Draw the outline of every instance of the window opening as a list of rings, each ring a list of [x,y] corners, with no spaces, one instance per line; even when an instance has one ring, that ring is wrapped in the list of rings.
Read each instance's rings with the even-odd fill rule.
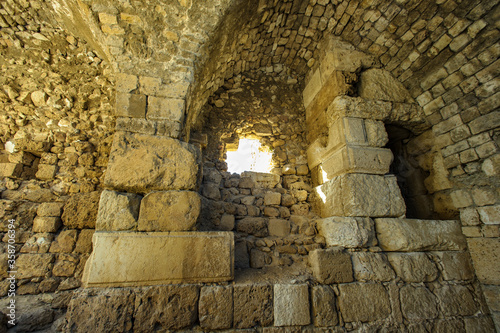
[[[228,167],[228,171],[232,173],[237,173],[239,174],[245,171],[253,171],[257,172],[270,173],[273,167],[272,157],[272,153],[269,148],[262,146],[259,140],[253,139],[243,138],[239,140],[238,149],[235,151],[227,151],[226,156],[227,156],[226,161]]]

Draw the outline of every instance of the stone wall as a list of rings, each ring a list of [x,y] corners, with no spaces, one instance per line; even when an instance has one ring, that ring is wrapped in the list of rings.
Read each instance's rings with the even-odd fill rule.
[[[9,2],[2,3],[0,39],[0,107],[2,111],[0,123],[0,162],[1,194],[0,207],[1,225],[1,282],[0,295],[5,296],[9,289],[7,258],[9,220],[14,218],[16,261],[18,272],[16,284],[18,295],[45,293],[68,290],[79,287],[83,267],[92,249],[92,241],[103,175],[106,169],[115,122],[113,113],[114,93],[112,83],[108,78],[110,71],[109,66],[90,50],[86,42],[56,28],[44,15],[46,3],[42,2]]]

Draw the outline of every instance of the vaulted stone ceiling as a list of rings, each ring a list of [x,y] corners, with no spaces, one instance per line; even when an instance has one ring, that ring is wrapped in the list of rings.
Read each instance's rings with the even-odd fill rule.
[[[375,55],[382,67],[388,70],[405,85],[423,108],[433,125],[444,119],[437,109],[456,102],[459,110],[465,110],[491,96],[491,84],[478,91],[477,87],[487,83],[498,75],[498,14],[498,1],[466,0],[462,1],[388,0],[341,1],[337,0],[270,0],[250,1],[238,0],[204,1],[187,0],[169,1],[146,1],[62,0],[30,2],[23,0],[10,0],[2,3],[0,26],[10,29],[13,37],[22,33],[22,29],[39,29],[31,23],[30,17],[48,21],[46,11],[55,13],[67,29],[84,38],[120,72],[160,78],[166,83],[183,81],[191,86],[187,96],[188,124],[194,122],[201,107],[210,95],[222,85],[226,79],[248,70],[282,64],[302,78],[314,64],[318,54],[318,44],[326,34],[339,36],[361,50]]]

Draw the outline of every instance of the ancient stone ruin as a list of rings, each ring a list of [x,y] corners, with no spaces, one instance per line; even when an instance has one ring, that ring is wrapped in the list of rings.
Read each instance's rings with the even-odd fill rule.
[[[0,216],[0,332],[82,332],[500,332],[500,63],[499,0],[490,0],[36,0],[4,0],[0,2]],[[270,156],[262,172],[251,169],[263,161],[257,150]]]

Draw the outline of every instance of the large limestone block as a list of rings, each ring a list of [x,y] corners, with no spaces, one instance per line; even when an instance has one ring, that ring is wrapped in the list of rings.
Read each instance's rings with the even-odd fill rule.
[[[105,179],[105,185],[112,188],[129,192],[142,193],[151,191],[174,190],[190,190],[196,187],[198,171],[199,150],[190,144],[166,137],[120,132],[116,132],[112,146]]]
[[[461,252],[447,251],[445,252],[434,252],[433,254],[439,259],[442,273],[444,280],[461,281],[465,281],[474,279],[474,270],[472,264],[471,258],[468,252]]]
[[[220,329],[227,329],[231,328],[233,320],[233,290],[232,286],[205,286],[201,288],[199,304],[199,312],[200,326],[205,329],[215,330]]]
[[[338,286],[340,293],[338,297],[339,301],[339,307],[345,322],[351,322],[360,321],[365,322],[378,320],[387,318],[391,312],[389,296],[387,292],[382,285],[369,283],[354,283],[350,284],[342,284]]]
[[[500,285],[500,238],[468,238],[467,241],[477,278],[484,284]]]
[[[418,104],[412,103],[400,103],[377,100],[372,100],[359,97],[337,96],[328,107],[326,114],[328,123],[332,123],[341,117],[354,117],[358,118],[371,119],[398,124],[410,129],[415,132],[422,132],[430,127],[427,121],[422,109]]]
[[[163,192],[155,192],[147,194],[142,201],[140,211],[138,223],[138,230],[143,231],[189,231],[194,229],[200,212],[201,204],[201,200],[198,193],[190,191],[165,191]]]
[[[378,241],[381,248],[386,251],[400,251],[404,252],[421,251],[457,251],[466,249],[466,240],[462,233],[460,221],[448,220],[423,220],[399,218],[380,218],[375,220]]]
[[[409,103],[414,102],[413,99],[407,89],[397,80],[393,77],[391,73],[385,70],[376,68],[372,68],[361,73],[361,74],[358,86],[358,93],[360,97],[368,99]]]
[[[314,325],[317,327],[324,327],[335,326],[339,323],[338,316],[336,306],[336,300],[335,293],[331,287],[323,285],[313,286],[311,291],[312,295],[312,313]]]
[[[425,253],[418,252],[420,253],[389,253],[387,254],[389,261],[399,277],[400,277],[407,282],[433,282],[438,276],[438,271],[435,265]]]
[[[404,317],[410,320],[435,319],[438,315],[437,302],[436,296],[429,291],[425,286],[419,286],[405,285],[400,289],[401,309]]]
[[[273,321],[273,290],[271,285],[259,284],[251,284],[249,285],[235,285],[233,293],[234,307],[234,327],[239,328],[249,328],[257,326],[269,326]]]
[[[335,177],[329,181],[315,188],[318,200],[317,201],[322,217],[337,216],[383,217],[394,217],[401,216],[406,212],[405,204],[398,186],[395,176],[388,175],[386,176],[359,174],[346,174]]]
[[[336,248],[318,249],[309,252],[309,261],[313,274],[314,278],[323,284],[343,283],[352,282],[353,280],[353,274],[351,258],[348,253],[343,252],[343,248],[335,247]]]
[[[310,321],[309,306],[309,292],[307,284],[289,285],[291,284],[276,284],[274,287],[274,326],[296,326],[309,325]]]
[[[134,286],[186,282],[213,282],[233,280],[234,244],[233,232],[182,232],[160,233],[112,232],[96,232],[93,237],[93,252],[86,264],[83,279],[84,285],[88,287],[100,286],[104,287],[115,286]]]
[[[72,229],[80,229],[95,228],[99,205],[99,201],[101,193],[98,191],[87,193],[79,193],[71,196],[64,206],[63,213],[61,217],[64,225]]]
[[[440,308],[444,316],[470,316],[478,312],[479,307],[475,300],[475,297],[467,287],[462,285],[444,285],[439,288],[434,289],[434,293],[440,301]]]
[[[80,289],[73,294],[68,306],[68,321],[67,326],[69,331],[81,333],[92,332],[131,332],[133,325],[133,318],[135,303],[135,294],[129,289]]]
[[[372,220],[368,218],[354,217],[328,217],[326,218],[315,220],[319,234],[325,237],[326,243],[329,247],[341,246],[347,248],[355,248],[372,246],[375,239],[375,233],[374,224]]]
[[[96,230],[116,231],[135,230],[137,227],[137,220],[139,213],[139,208],[142,196],[130,193],[122,193],[108,190],[104,190],[101,194],[99,205],[99,210],[97,215]]]
[[[199,287],[195,285],[169,285],[167,286],[155,286],[142,289],[136,296],[134,316],[134,332],[151,332],[156,331],[160,328],[166,331],[171,329],[175,330],[192,326],[196,322],[197,314],[199,291]]]
[[[389,281],[395,278],[395,273],[385,254],[368,252],[352,252],[352,258],[354,274],[357,281]]]

